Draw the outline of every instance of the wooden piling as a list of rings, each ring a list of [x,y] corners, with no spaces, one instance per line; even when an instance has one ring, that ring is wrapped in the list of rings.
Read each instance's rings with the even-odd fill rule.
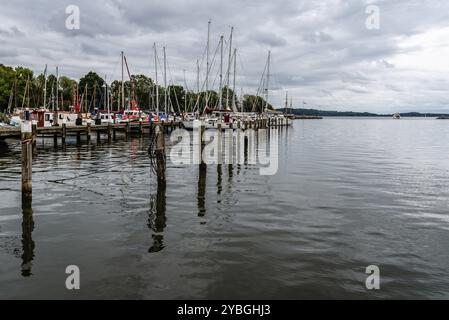
[[[204,120],[201,120],[200,123],[199,133],[200,137],[200,162],[199,167],[198,190],[197,200],[198,212],[198,216],[201,217],[205,216],[206,210],[205,201],[206,185],[207,165],[204,161],[203,156],[202,158],[203,151],[206,145],[206,143],[203,138],[205,130],[205,125]]]
[[[220,165],[222,164],[222,124],[220,119],[217,124],[217,133],[216,137],[217,139],[217,154],[218,152],[217,159],[217,164]]]
[[[66,143],[67,130],[66,123],[63,123],[62,126],[62,143],[64,147]]]
[[[87,123],[87,141],[89,142],[91,139],[91,123]]]
[[[108,143],[111,143],[111,137],[112,139],[111,135],[112,131],[111,125],[112,124],[108,123],[107,133],[108,139]],[[115,129],[114,131],[114,141],[115,139]]]
[[[156,158],[156,171],[157,175],[158,185],[165,185],[166,183],[165,170],[166,166],[165,159],[165,140],[164,133],[160,125],[157,125],[155,129],[155,133],[156,137],[155,136],[156,148],[155,152]]]
[[[21,131],[21,137],[22,167],[22,199],[31,199],[32,195],[32,139],[32,126],[30,121],[25,120],[22,124]]]
[[[200,146],[200,154],[201,164],[205,164],[203,157],[202,157],[204,149],[205,149],[206,143],[204,139],[203,139],[205,131],[205,124],[204,120],[201,120],[200,127]]]
[[[129,138],[130,130],[130,124],[131,123],[127,122],[125,124],[125,134],[127,140]]]
[[[36,154],[37,152],[37,126],[36,124],[32,124],[32,142],[33,154]]]

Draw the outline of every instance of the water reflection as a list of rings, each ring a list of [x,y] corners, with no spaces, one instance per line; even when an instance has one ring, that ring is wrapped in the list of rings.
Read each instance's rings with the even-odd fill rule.
[[[23,277],[28,277],[32,275],[32,263],[34,256],[35,243],[32,238],[32,233],[34,229],[34,225],[32,205],[32,201],[31,197],[22,197],[22,257],[21,255],[22,260],[21,273]]]
[[[157,190],[156,194],[151,195],[150,202],[150,213],[148,221],[148,226],[154,233],[152,236],[153,241],[153,245],[149,248],[148,252],[153,253],[161,251],[164,247],[163,240],[163,232],[166,226],[166,184],[158,182],[157,186]]]
[[[8,145],[4,140],[0,139],[0,156],[6,156],[10,153],[10,149]]]
[[[220,196],[222,192],[222,174],[223,174],[222,170],[222,166],[223,165],[219,164],[217,166],[217,195]],[[219,197],[217,200],[217,203],[220,203],[221,201],[221,199]]]
[[[199,165],[198,187],[197,201],[198,211],[198,216],[200,217],[204,217],[206,212],[205,203],[206,184],[207,166],[207,165],[203,163]]]

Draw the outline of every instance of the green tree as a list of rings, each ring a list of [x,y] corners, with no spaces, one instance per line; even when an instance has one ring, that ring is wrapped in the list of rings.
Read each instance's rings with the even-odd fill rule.
[[[35,89],[33,79],[33,71],[27,68],[23,67],[16,67],[15,70],[17,82],[17,99],[18,107],[21,107],[23,103],[25,108],[26,107],[32,108],[36,106],[35,96],[34,95]],[[28,82],[29,86],[29,95],[24,101],[25,90]]]
[[[133,74],[132,79],[134,81],[135,87],[135,93],[138,105],[142,108],[144,109],[148,109],[151,105],[151,101],[150,100],[153,94],[154,84],[152,79],[143,75],[134,75]]]
[[[100,108],[104,105],[102,99],[104,95],[104,91],[103,86],[105,83],[103,79],[96,73],[91,71],[79,80],[79,89],[80,95],[87,95],[82,99],[87,99],[87,105],[88,111],[92,111],[96,108]],[[83,100],[83,109],[86,100]]]
[[[13,68],[0,64],[0,112],[5,112],[8,106],[9,101],[14,84],[14,79],[15,81],[16,74]],[[15,104],[15,101],[12,102]]]
[[[76,81],[65,76],[61,76],[59,80],[60,93],[60,97],[62,93],[63,100],[63,104],[62,108],[66,110],[68,110],[69,106],[73,105],[74,101],[73,100],[73,90],[77,88],[77,83]]]
[[[244,112],[263,112],[266,106],[266,102],[265,99],[259,96],[251,95],[245,95],[244,97],[243,104],[243,108]],[[273,108],[270,103],[269,105],[268,103],[268,109],[273,110]]]

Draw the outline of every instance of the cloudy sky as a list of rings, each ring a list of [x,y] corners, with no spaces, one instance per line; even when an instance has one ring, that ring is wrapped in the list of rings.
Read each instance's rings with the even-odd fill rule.
[[[193,89],[196,79],[196,59],[202,60],[201,77],[203,82],[205,65],[203,58],[207,35],[207,21],[211,18],[211,57],[217,47],[220,35],[229,36],[230,27],[235,26],[234,43],[238,49],[237,64],[237,87],[247,93],[255,93],[265,66],[268,49],[272,51],[271,85],[273,89],[270,101],[281,108],[286,89],[293,98],[295,107],[313,107],[330,110],[343,110],[385,112],[421,111],[428,112],[449,112],[449,0],[397,0],[393,1],[343,0],[243,0],[135,0],[131,1],[117,0],[60,0],[12,1],[0,0],[0,63],[13,66],[25,65],[40,73],[48,63],[51,72],[58,64],[63,74],[77,79],[92,69],[110,80],[120,78],[120,50],[125,51],[132,73],[141,73],[154,77],[153,42],[157,43],[160,59],[162,59],[162,46],[166,46],[169,69],[169,81],[183,85],[185,72],[188,86]],[[80,10],[80,30],[66,29],[66,7],[76,4]],[[380,28],[367,28],[366,23],[371,16],[366,10],[369,5],[376,5],[380,10]],[[216,78],[219,57],[216,57],[211,77],[216,90],[218,86]]]

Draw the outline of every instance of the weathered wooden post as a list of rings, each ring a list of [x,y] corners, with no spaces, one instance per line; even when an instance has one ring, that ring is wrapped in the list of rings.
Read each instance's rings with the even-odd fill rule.
[[[200,125],[200,146],[201,146],[200,150],[201,160],[201,164],[202,164],[206,165],[202,156],[203,154],[204,148],[205,150],[206,143],[204,139],[205,127],[205,121],[203,120],[201,120]]]
[[[90,142],[91,138],[91,123],[87,123],[87,141]]]
[[[198,178],[198,191],[197,200],[198,212],[198,216],[201,217],[205,216],[206,211],[205,204],[206,182],[207,168],[207,164],[205,163],[202,155],[206,144],[203,138],[205,130],[205,124],[203,120],[201,120],[200,123],[199,133],[200,153],[199,175]]]
[[[158,182],[158,185],[165,185],[166,183],[165,171],[166,165],[165,160],[165,140],[164,133],[160,125],[157,125],[155,129],[155,136],[156,148],[155,152],[156,160],[156,170]]]
[[[21,137],[22,169],[22,199],[32,199],[32,126],[30,120],[30,114],[28,109],[24,113],[24,120],[21,126]]]
[[[64,147],[66,143],[67,130],[66,123],[63,123],[62,126],[62,143]]]
[[[217,154],[218,152],[217,159],[217,165],[219,165],[219,167],[222,163],[222,124],[220,119],[217,124],[217,134],[215,138],[217,139]]]
[[[32,142],[33,154],[37,154],[37,126],[36,124],[32,124]]]
[[[53,136],[53,142],[54,148],[57,148],[58,142],[58,138],[57,133],[54,133]]]
[[[112,128],[111,123],[108,122],[107,133],[108,139],[108,143],[111,143],[112,133]],[[114,141],[115,139],[115,129],[113,132],[114,136]]]
[[[125,124],[125,134],[127,140],[129,138],[130,130],[130,124],[131,123],[127,122]]]
[[[140,135],[143,135],[143,124],[142,119],[140,119],[139,126],[139,131]]]

